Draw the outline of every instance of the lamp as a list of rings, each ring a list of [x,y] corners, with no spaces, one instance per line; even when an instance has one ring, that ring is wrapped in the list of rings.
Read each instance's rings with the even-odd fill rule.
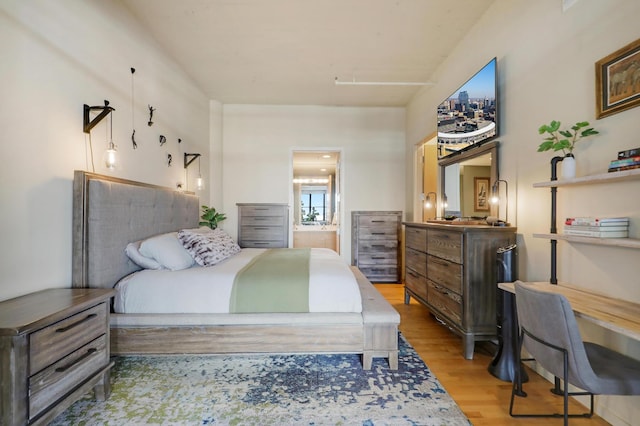
[[[499,179],[494,182],[492,189],[492,196],[490,200],[491,204],[498,205],[498,210],[497,215],[499,220],[499,214],[500,194],[499,187],[500,182],[504,183],[505,187],[505,222],[508,222],[508,182],[505,180]]]
[[[448,207],[448,201],[446,193],[444,195],[443,193],[443,197],[442,204],[443,202],[443,207],[446,208]]]
[[[89,134],[90,145],[91,143],[91,130],[103,119],[112,112],[115,111],[113,107],[109,106],[109,100],[104,100],[104,106],[91,106],[84,104],[83,113],[83,132]],[[104,158],[105,166],[110,170],[114,170],[117,164],[116,147],[112,139],[112,117],[111,115],[108,148],[103,157]],[[98,115],[91,120],[90,116],[91,111],[100,111]]]
[[[200,170],[200,160],[201,154],[197,153],[184,153],[184,167],[186,172],[188,173],[187,169],[190,164],[198,158],[198,173],[199,171],[198,177],[196,181],[196,189],[201,191],[204,187],[204,185]],[[187,181],[188,183],[188,178]]]
[[[434,206],[434,218],[437,217],[437,194],[434,192],[429,192],[426,194],[425,207],[425,208],[430,209]],[[434,197],[432,203],[431,195],[432,193]]]

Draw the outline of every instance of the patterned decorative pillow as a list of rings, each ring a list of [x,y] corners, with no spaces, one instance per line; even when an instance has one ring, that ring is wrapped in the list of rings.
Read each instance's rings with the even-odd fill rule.
[[[178,232],[178,238],[186,250],[195,260],[200,266],[212,266],[238,253],[242,250],[233,239],[223,230],[217,228],[213,230],[209,230],[197,229],[199,230],[187,229]]]

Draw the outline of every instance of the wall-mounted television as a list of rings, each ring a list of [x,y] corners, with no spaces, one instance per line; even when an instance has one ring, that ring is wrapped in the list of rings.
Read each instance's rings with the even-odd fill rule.
[[[481,144],[498,136],[497,71],[497,60],[495,57],[441,103],[437,109],[437,144],[438,158],[442,158],[470,148],[475,145]]]

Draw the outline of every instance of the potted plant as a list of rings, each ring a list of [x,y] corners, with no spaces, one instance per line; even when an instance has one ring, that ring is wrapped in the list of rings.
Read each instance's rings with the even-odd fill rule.
[[[577,142],[583,138],[590,136],[599,134],[599,132],[590,127],[588,121],[578,122],[572,126],[570,130],[560,130],[561,122],[554,120],[549,124],[545,124],[539,127],[538,131],[540,135],[545,134],[549,134],[539,146],[537,151],[542,152],[552,150],[555,152],[560,151],[565,155],[562,162],[562,174],[564,178],[570,178],[575,177],[575,159],[573,151]]]
[[[217,229],[218,223],[226,219],[226,215],[222,213],[218,213],[215,208],[204,205],[203,204],[202,209],[203,214],[201,216],[202,221],[199,222],[199,226],[207,226],[213,229]]]

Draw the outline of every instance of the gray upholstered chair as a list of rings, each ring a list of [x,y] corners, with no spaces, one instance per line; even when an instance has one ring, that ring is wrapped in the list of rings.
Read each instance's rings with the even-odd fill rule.
[[[640,395],[640,362],[600,345],[583,341],[580,334],[573,311],[567,299],[562,295],[538,290],[517,280],[515,286],[517,314],[521,331],[520,333],[517,365],[519,365],[522,345],[543,368],[563,380],[564,414],[514,414],[514,396],[527,396],[521,389],[522,384],[517,373],[514,379],[510,405],[510,415],[514,417],[563,417],[566,426],[570,417],[591,417],[593,413],[593,394],[618,395]],[[568,397],[574,395],[590,395],[590,412],[582,414],[568,414]],[[568,392],[568,383],[587,392]]]

